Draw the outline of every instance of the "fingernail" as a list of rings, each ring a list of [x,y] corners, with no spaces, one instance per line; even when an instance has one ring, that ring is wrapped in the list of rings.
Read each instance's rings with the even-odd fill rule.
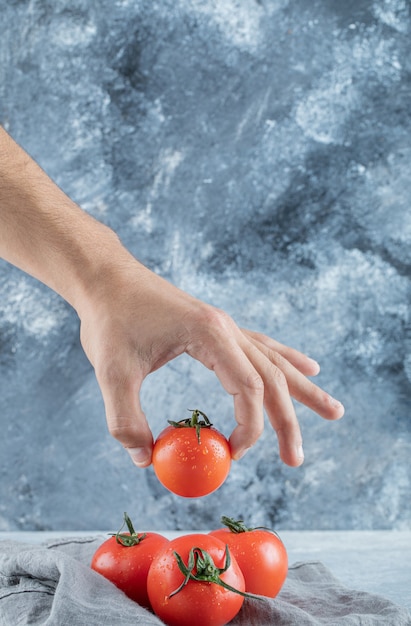
[[[297,448],[297,455],[301,462],[304,460],[304,453],[302,445],[299,445]]]
[[[243,458],[250,448],[249,447],[240,451],[235,455],[234,460],[241,460],[239,459]]]
[[[151,450],[143,447],[139,448],[126,448],[130,455],[134,464],[139,467],[145,467],[149,465],[151,461]]]
[[[330,400],[330,403],[332,407],[337,408],[344,408],[342,403],[336,399],[331,396],[329,396]]]
[[[311,362],[311,363],[318,371],[319,373],[320,369],[320,366],[318,362],[310,357],[308,357],[310,362]]]

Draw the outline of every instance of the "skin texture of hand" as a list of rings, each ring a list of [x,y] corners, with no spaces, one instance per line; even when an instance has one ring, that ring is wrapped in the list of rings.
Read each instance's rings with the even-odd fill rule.
[[[301,433],[292,402],[291,395],[328,420],[337,419],[343,415],[343,406],[306,378],[318,374],[318,364],[299,352],[258,333],[239,328],[226,313],[195,299],[171,285],[142,266],[130,256],[129,263],[122,264],[122,271],[107,279],[98,296],[81,315],[81,336],[84,349],[95,368],[96,374],[104,399],[109,430],[128,450],[137,466],[147,466],[151,461],[152,435],[139,402],[141,384],[146,376],[180,354],[185,353],[198,360],[215,373],[226,391],[233,396],[235,415],[238,424],[230,438],[233,459],[239,459],[256,441],[263,431],[263,406],[278,437],[281,458],[287,465],[296,466],[303,462]]]
[[[337,419],[343,415],[344,407],[306,377],[318,374],[318,364],[299,352],[261,334],[239,328],[227,314],[183,292],[142,265],[126,250],[113,232],[84,212],[61,191],[38,166],[0,127],[0,256],[43,282],[62,296],[74,307],[80,317],[82,345],[95,370],[104,400],[109,431],[127,449],[136,465],[143,467],[151,463],[152,435],[139,400],[141,385],[146,376],[179,355],[186,353],[214,372],[227,392],[233,396],[237,425],[230,438],[233,459],[238,459],[254,444],[263,431],[263,407],[278,437],[281,458],[287,465],[296,466],[303,462],[301,434],[291,397],[304,404],[326,419]]]

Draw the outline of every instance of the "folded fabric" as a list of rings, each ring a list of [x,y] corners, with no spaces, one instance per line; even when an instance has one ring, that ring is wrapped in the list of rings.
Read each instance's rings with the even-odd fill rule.
[[[90,568],[91,557],[105,537],[87,537],[79,539],[67,539],[36,546],[7,541],[0,542],[0,626],[159,626],[163,624],[157,617],[128,598],[111,583]],[[276,599],[246,599],[240,612],[232,622],[232,626],[406,626],[411,626],[411,616],[407,610],[378,595],[349,589],[342,585],[321,562],[307,562],[291,565],[285,585]]]

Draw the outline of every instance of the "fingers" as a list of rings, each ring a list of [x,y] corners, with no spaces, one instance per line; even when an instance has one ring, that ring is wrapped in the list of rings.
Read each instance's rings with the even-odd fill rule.
[[[233,352],[226,349],[227,361],[224,357],[214,365],[214,370],[226,390],[234,396],[235,417],[238,424],[231,435],[230,442],[233,459],[239,460],[257,440],[262,433],[264,424],[263,415],[264,404],[270,421],[278,436],[280,456],[284,463],[293,466],[299,465],[303,462],[302,441],[301,434],[289,391],[286,378],[281,370],[270,362],[263,353],[250,343],[237,352],[233,359]]]
[[[234,404],[235,418],[238,424],[230,436],[230,446],[233,459],[239,460],[245,453],[258,439],[262,433],[264,428],[263,404],[264,394],[264,384],[260,375],[238,347],[234,347],[233,349],[226,351],[213,368],[223,387],[234,397]]]
[[[260,374],[264,384],[264,405],[270,421],[277,434],[280,456],[284,463],[291,466],[298,466],[304,461],[301,432],[291,399],[291,396],[303,403],[323,417],[331,420],[340,418],[343,414],[344,410],[343,406],[324,391],[310,381],[280,354],[257,341],[252,341],[244,344],[244,351],[249,360]]]
[[[191,355],[203,362],[207,366],[214,370],[223,386],[234,398],[235,417],[238,424],[230,438],[233,459],[238,459],[256,442],[263,429],[263,404],[271,423],[277,434],[281,459],[290,466],[299,466],[303,461],[302,437],[292,401],[291,396],[305,404],[323,417],[330,420],[337,419],[343,415],[344,409],[342,405],[309,380],[305,375],[315,375],[319,370],[318,364],[299,352],[283,345],[260,334],[249,331],[240,331],[229,319],[213,319],[214,336],[201,342],[202,347],[207,346],[206,356],[194,350]]]
[[[298,466],[304,461],[301,432],[290,395],[290,391],[287,378],[283,371],[277,366],[257,347],[253,343],[244,346],[244,350],[248,357],[260,374],[264,383],[264,405],[268,416],[278,438],[280,456],[284,463],[291,466]]]
[[[264,393],[264,384],[260,375],[245,355],[243,350],[238,341],[239,330],[230,317],[223,312],[208,306],[203,317],[196,326],[199,330],[193,337],[186,349],[187,354],[198,360],[209,369],[214,371],[223,387],[234,399],[235,418],[238,424],[231,435],[230,443],[232,458],[238,460],[257,440],[264,429],[263,403]]]
[[[213,335],[206,340],[204,338],[191,348],[190,354],[215,372],[225,390],[234,397],[235,418],[238,425],[231,434],[230,442],[233,459],[239,460],[261,435],[264,426],[263,409],[264,405],[278,435],[281,459],[288,465],[299,465],[303,460],[300,430],[291,399],[286,378],[281,370],[273,364],[267,356],[269,349],[262,346],[267,355],[258,346],[258,341],[246,339],[230,319],[217,316],[213,321]],[[207,345],[207,351],[203,350]]]
[[[281,459],[290,466],[297,466],[301,464],[304,458],[300,428],[291,400],[291,396],[307,406],[326,419],[332,420],[339,419],[344,414],[344,408],[342,404],[309,380],[281,354],[257,340],[252,339],[251,344],[244,348],[255,368],[261,373],[264,382],[265,392],[264,404],[270,421],[277,434]],[[288,354],[282,345],[281,352]]]
[[[121,364],[113,364],[96,374],[104,400],[108,427],[110,434],[120,442],[130,455],[135,465],[139,467],[147,467],[151,462],[153,438],[145,416],[140,405],[139,396],[142,380],[142,375],[135,368],[125,371]]]
[[[135,464],[140,467],[147,467],[151,462],[153,438],[139,400],[139,395],[143,379],[149,372],[184,351],[214,371],[226,391],[233,396],[237,425],[230,437],[231,450],[233,459],[239,459],[257,440],[263,431],[264,423],[263,406],[277,434],[281,459],[290,466],[300,465],[303,460],[301,433],[291,397],[303,403],[326,419],[337,419],[343,415],[344,410],[341,404],[307,378],[318,374],[319,368],[317,363],[305,355],[262,334],[247,330],[240,330],[229,316],[215,308],[207,306],[196,309],[196,314],[184,320],[185,335],[190,340],[184,345],[166,345],[153,356],[152,351],[146,350],[146,358],[141,359],[141,350],[136,350],[135,338],[127,337],[127,345],[134,344],[134,348],[120,354],[124,331],[114,340],[98,342],[97,360],[103,367],[94,367],[104,400],[109,431],[126,448]]]
[[[274,350],[257,340],[251,339],[252,343],[257,350],[263,354],[270,362],[284,374],[290,395],[303,404],[307,406],[324,418],[330,420],[335,420],[341,418],[344,413],[344,408],[342,404],[308,379],[302,374],[300,369],[295,366],[284,355],[289,354],[289,350],[302,356],[298,351],[290,349],[279,344],[281,352]],[[302,361],[297,358],[298,363]]]
[[[242,329],[243,334],[248,338],[256,345],[263,349],[263,347],[282,355],[286,359],[305,376],[316,376],[320,370],[320,366],[317,362],[306,355],[295,349],[284,345],[277,341],[261,333],[259,333],[246,329]]]

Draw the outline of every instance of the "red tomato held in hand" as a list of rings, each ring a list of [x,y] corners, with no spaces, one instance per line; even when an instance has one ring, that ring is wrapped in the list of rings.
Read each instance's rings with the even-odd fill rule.
[[[275,532],[262,528],[249,529],[244,524],[242,520],[236,521],[223,516],[222,521],[228,527],[209,532],[212,536],[217,537],[229,547],[231,553],[236,559],[244,576],[246,592],[274,598],[279,592],[285,581],[288,570],[288,558],[285,546],[279,537]]]
[[[231,557],[225,545],[218,538],[205,534],[192,534],[178,537],[156,555],[148,573],[147,588],[152,610],[169,626],[222,626],[230,622],[239,611],[244,600],[244,578],[235,558]]]
[[[198,410],[194,410],[191,419],[173,422],[160,433],[154,445],[152,461],[154,470],[159,480],[167,489],[176,494],[185,497],[201,497],[211,493],[220,487],[228,475],[231,465],[231,453],[229,443],[225,437],[213,427],[206,415]],[[204,420],[199,420],[199,415],[203,416]]]
[[[129,533],[117,534],[106,541],[97,549],[92,558],[91,568],[105,577],[113,583],[130,598],[142,606],[151,609],[147,592],[147,575],[155,554],[171,542],[165,537],[153,532],[139,534],[135,533],[130,520],[125,513],[125,520],[129,529]]]

